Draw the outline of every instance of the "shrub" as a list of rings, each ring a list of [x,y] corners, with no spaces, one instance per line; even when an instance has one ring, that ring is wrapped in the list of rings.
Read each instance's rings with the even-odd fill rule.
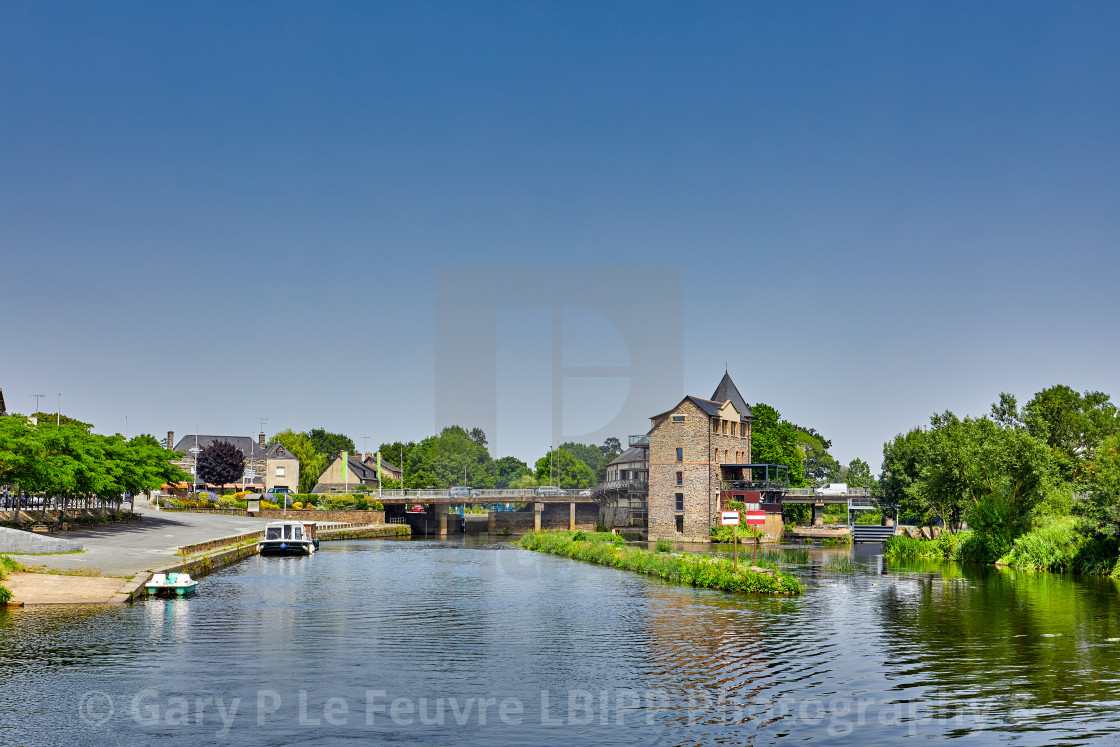
[[[1015,540],[1011,550],[999,558],[998,564],[1027,569],[1107,575],[1112,572],[1116,562],[1116,542],[1091,535],[1078,518],[1070,516],[1053,518],[1046,515],[1047,522],[1022,535]]]
[[[5,604],[9,602],[12,596],[12,592],[7,588],[3,586],[0,586],[0,604]]]
[[[279,509],[280,507],[279,505],[270,501],[262,499],[260,505],[262,509]]]
[[[367,498],[363,496],[357,497],[355,509],[361,511],[368,510],[369,504]]]
[[[19,572],[25,570],[21,564],[14,560],[6,556],[0,556],[0,580],[2,580],[10,573]]]
[[[884,556],[897,558],[912,557],[944,558],[958,560],[976,560],[975,537],[974,532],[964,532],[953,534],[946,532],[937,539],[928,540],[915,538],[904,535],[896,535],[887,539],[883,549]]]
[[[297,501],[292,505],[292,509],[295,510],[303,510],[304,506],[305,505],[301,502]]]
[[[329,497],[326,507],[333,510],[357,510],[358,498],[352,495],[337,495]]]
[[[673,548],[672,543],[668,539],[662,538],[656,541],[655,550],[658,553],[671,553]]]

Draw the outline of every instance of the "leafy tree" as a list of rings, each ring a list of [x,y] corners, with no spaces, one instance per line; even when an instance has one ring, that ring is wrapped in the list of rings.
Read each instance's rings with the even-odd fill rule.
[[[560,444],[559,449],[566,451],[581,461],[590,468],[597,481],[605,477],[606,455],[599,446],[570,442]]]
[[[780,414],[776,409],[763,403],[750,406],[754,416],[751,429],[751,459],[752,463],[779,464],[788,465],[790,485],[796,487],[804,485],[804,453],[798,445],[797,430],[790,422],[781,419]]]
[[[328,455],[318,452],[308,433],[298,433],[288,429],[271,436],[270,443],[279,443],[288,451],[299,460],[299,493],[310,493],[330,461]]]
[[[354,441],[344,434],[332,433],[320,428],[309,430],[308,435],[316,451],[328,457],[328,461],[341,452],[353,453],[357,451]]]
[[[894,517],[903,511],[912,512],[920,509],[916,498],[918,485],[922,477],[922,470],[928,461],[929,438],[922,428],[914,428],[906,434],[898,434],[893,441],[884,444],[882,471],[874,493],[874,501],[886,517]]]
[[[411,441],[407,442],[395,441],[380,444],[379,452],[384,460],[397,465],[402,468],[408,464],[408,458],[412,451],[417,445]]]
[[[84,423],[76,419],[66,415],[57,413],[38,412],[31,416],[39,423],[53,425],[78,425],[84,427],[87,431],[92,428],[91,424]]]
[[[869,488],[871,485],[871,471],[868,463],[856,457],[849,463],[846,475],[847,484],[851,487],[860,488]]]
[[[511,483],[526,475],[531,474],[529,469],[526,463],[512,456],[507,456],[499,459],[495,460],[494,464],[496,472],[496,488],[503,488],[509,487]]]
[[[535,478],[540,485],[552,485],[567,489],[574,489],[590,487],[596,480],[595,474],[587,464],[567,449],[561,448],[553,450],[539,459],[535,465]]]
[[[620,454],[622,453],[622,446],[620,440],[616,437],[608,437],[599,448],[602,452],[607,462],[611,461]]]
[[[486,448],[470,437],[469,432],[460,426],[450,426],[443,429],[439,435],[427,438],[416,445],[409,455],[405,479],[406,485],[411,488],[423,477],[423,487],[432,486],[441,488],[464,484],[479,488],[493,488],[496,484],[496,469],[492,458]]]
[[[1087,392],[1080,394],[1068,386],[1058,385],[1039,392],[1024,406],[1022,418],[1030,434],[1043,440],[1052,448],[1061,473],[1068,479],[1077,480],[1084,476],[1086,463],[1091,460],[1096,449],[1106,437],[1120,431],[1120,420],[1117,415],[1117,408],[1112,404],[1108,395],[1101,392]]]
[[[478,427],[470,429],[469,438],[477,444],[483,447],[487,447],[487,438],[483,430]]]
[[[200,451],[197,457],[197,471],[198,477],[207,483],[224,487],[228,484],[236,481],[244,475],[244,457],[240,449],[226,441],[216,441]]]
[[[526,473],[510,483],[508,487],[515,489],[534,489],[539,486],[532,474]]]
[[[1081,504],[1080,511],[1088,520],[1089,525],[1094,533],[1103,538],[1111,545],[1114,555],[1120,538],[1120,434],[1113,434],[1105,439],[1098,448],[1088,469],[1087,482],[1089,500]]]
[[[804,469],[804,479],[812,485],[819,485],[834,481],[840,470],[840,465],[828,452],[826,447],[820,437],[798,428],[795,433],[798,445],[803,455]]]

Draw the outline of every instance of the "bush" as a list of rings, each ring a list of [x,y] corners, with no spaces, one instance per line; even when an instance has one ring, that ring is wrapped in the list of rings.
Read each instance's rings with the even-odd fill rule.
[[[12,596],[12,592],[7,588],[3,586],[0,586],[0,604],[5,604],[10,601]]]
[[[305,505],[301,502],[297,501],[292,505],[292,509],[295,510],[303,510],[304,506]]]
[[[20,572],[26,569],[21,564],[14,560],[6,556],[0,556],[0,580],[3,580],[9,573]]]
[[[1078,518],[1070,516],[1048,517],[1046,523],[1022,535],[1015,540],[1011,550],[999,558],[997,564],[1026,569],[1106,575],[1110,574],[1116,565],[1117,551],[1115,541],[1093,536]]]
[[[270,501],[262,499],[260,505],[262,509],[279,509],[280,507],[279,505]]]
[[[662,553],[671,553],[673,548],[672,543],[668,539],[663,538],[656,540],[655,548],[655,552]]]

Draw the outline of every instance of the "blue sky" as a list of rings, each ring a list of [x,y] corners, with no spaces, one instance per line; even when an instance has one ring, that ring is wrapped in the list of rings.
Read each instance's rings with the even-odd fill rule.
[[[30,410],[32,393],[63,396],[63,409],[105,431],[166,432],[254,433],[265,416],[267,429],[325,427],[369,442],[426,437],[434,428],[434,273],[443,265],[547,265],[678,265],[680,288],[654,288],[633,300],[637,311],[671,293],[683,307],[683,391],[649,405],[649,415],[673,404],[679,393],[710,395],[726,364],[749,402],[764,401],[833,439],[835,456],[879,462],[883,442],[943,409],[979,414],[1004,391],[1028,396],[1055,382],[1117,394],[1120,257],[1120,6],[1114,3],[200,3],[6,3],[0,10],[0,381],[11,410]],[[505,382],[518,398],[502,402],[496,453],[535,458],[547,448],[547,429],[526,426],[551,416],[548,394]],[[544,382],[539,364],[549,354],[539,313],[501,317],[506,331],[499,381]],[[609,358],[610,335],[592,336],[603,358]]]

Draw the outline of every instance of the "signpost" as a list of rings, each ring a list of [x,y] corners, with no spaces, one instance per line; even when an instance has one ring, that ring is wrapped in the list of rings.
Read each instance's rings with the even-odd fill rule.
[[[738,544],[737,535],[737,528],[740,523],[740,515],[738,511],[721,511],[721,523],[724,527],[730,525],[734,527],[733,534],[733,568],[737,568],[737,548]]]
[[[761,510],[760,504],[755,503],[753,504],[745,504],[746,512],[746,519],[745,523],[755,527],[765,525],[765,511]],[[759,537],[758,530],[756,527],[755,532],[754,561],[757,566],[757,552],[759,544]]]

